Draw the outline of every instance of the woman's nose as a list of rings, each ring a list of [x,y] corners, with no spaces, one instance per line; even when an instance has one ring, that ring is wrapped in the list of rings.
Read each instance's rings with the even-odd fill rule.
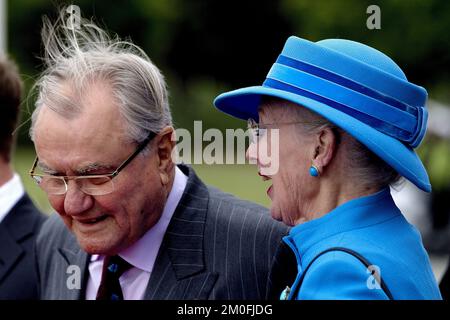
[[[257,154],[257,144],[253,142],[251,142],[246,152],[246,159],[251,163],[256,164],[258,159]]]

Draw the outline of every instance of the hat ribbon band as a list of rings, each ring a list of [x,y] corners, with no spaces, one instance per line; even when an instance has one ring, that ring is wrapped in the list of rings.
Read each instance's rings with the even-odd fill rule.
[[[370,117],[363,113],[351,109],[346,106],[320,96],[316,95],[312,93],[272,79],[266,79],[263,86],[281,90],[293,93],[325,104],[332,107],[337,110],[349,115],[360,121],[365,123],[377,130],[400,140],[405,141],[409,139],[411,135],[407,132],[403,130],[374,118]]]
[[[266,80],[263,85],[264,86],[287,91],[321,102],[349,115],[384,133],[404,142],[408,143],[412,147],[416,147],[421,141],[425,133],[427,110],[423,108],[416,108],[417,117],[410,113],[399,109],[389,104],[348,88],[343,85],[291,67],[275,63],[269,73]],[[414,107],[408,106],[409,112]]]
[[[416,124],[416,117],[406,112],[386,104],[383,102],[361,94],[352,90],[335,83],[295,69],[275,63],[267,77],[271,79],[286,83],[303,90],[308,91],[322,97],[342,104],[358,112],[366,114],[378,120],[386,122],[410,133],[414,132]]]
[[[352,90],[381,101],[385,103],[412,114],[412,115],[417,116],[417,107],[409,105],[409,104],[398,99],[386,93],[381,92],[366,86],[365,84],[352,80],[347,77],[306,62],[301,61],[282,55],[280,55],[275,63],[279,63],[310,74],[335,83]]]

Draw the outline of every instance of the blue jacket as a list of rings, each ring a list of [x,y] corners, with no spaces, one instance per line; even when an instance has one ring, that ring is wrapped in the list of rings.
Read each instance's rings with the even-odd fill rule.
[[[297,259],[298,275],[291,289],[289,299],[387,299],[387,296],[361,261],[348,253],[337,251],[328,252],[319,257],[311,266],[306,274],[299,289],[298,287],[300,278],[307,265],[321,252],[332,247],[344,247],[357,252],[373,264],[390,291],[394,299],[442,299],[426,252],[423,246],[419,232],[407,222],[393,201],[388,187],[378,193],[346,202],[320,218],[295,226],[283,239],[294,252]]]

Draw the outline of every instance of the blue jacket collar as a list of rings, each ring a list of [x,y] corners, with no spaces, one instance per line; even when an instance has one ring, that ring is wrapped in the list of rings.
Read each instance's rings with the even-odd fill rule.
[[[298,262],[300,264],[299,254],[302,255],[310,248],[319,242],[329,237],[342,233],[380,223],[393,218],[401,214],[393,200],[388,187],[371,195],[358,198],[349,201],[337,207],[328,213],[318,219],[312,220],[296,226],[291,229],[289,235],[285,236],[283,239],[293,250],[297,256]]]

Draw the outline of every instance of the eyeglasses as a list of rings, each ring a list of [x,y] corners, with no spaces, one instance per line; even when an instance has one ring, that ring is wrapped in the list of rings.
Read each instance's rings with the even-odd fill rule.
[[[49,195],[62,195],[66,193],[68,189],[68,180],[74,180],[80,190],[86,194],[95,196],[108,194],[114,192],[114,184],[112,179],[118,175],[146,146],[157,134],[153,132],[150,132],[146,139],[140,143],[135,151],[113,172],[109,174],[78,176],[59,176],[40,174],[34,173],[36,167],[38,162],[38,157],[36,157],[29,174],[38,185],[41,188]]]
[[[250,134],[250,143],[257,143],[262,136],[264,136],[265,132],[265,129],[261,128],[260,127],[259,125],[254,119],[250,118],[247,121],[247,127]]]
[[[269,123],[265,123],[261,125],[257,123],[254,119],[250,118],[247,121],[247,127],[250,133],[250,143],[256,143],[265,136],[265,135],[269,126],[279,126],[286,125],[299,124],[304,123],[302,124],[311,123],[309,122],[305,122],[297,121],[289,122]]]

